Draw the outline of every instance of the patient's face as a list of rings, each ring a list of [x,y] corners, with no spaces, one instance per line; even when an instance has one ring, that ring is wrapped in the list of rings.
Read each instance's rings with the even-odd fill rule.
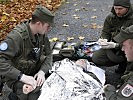
[[[86,60],[87,59],[80,59],[76,61],[75,64],[82,67],[82,68],[86,68],[87,65]]]

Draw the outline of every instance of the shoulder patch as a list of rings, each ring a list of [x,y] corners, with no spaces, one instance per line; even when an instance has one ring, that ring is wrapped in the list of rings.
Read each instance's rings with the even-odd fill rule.
[[[122,90],[121,92],[124,97],[130,97],[133,93],[133,86],[132,86],[129,84],[127,84]]]
[[[8,46],[9,45],[5,42],[2,42],[0,45],[0,50],[3,51],[7,50]]]

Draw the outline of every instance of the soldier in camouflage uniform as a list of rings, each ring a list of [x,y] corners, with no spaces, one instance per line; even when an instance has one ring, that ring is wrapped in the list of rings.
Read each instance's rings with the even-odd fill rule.
[[[46,8],[40,5],[38,5],[32,15],[32,19],[27,21],[23,22],[15,27],[8,35],[5,40],[0,43],[0,75],[2,76],[2,80],[13,90],[13,93],[17,95],[14,99],[14,95],[10,97],[10,94],[9,97],[10,99],[13,98],[13,100],[34,100],[38,100],[37,99],[39,95],[40,86],[41,87],[45,80],[45,76],[51,68],[52,62],[52,58],[50,44],[49,40],[46,33],[49,31],[54,19],[54,15]]]
[[[110,14],[106,17],[103,28],[102,33],[99,40],[98,41],[99,43],[102,39],[102,41],[106,39],[106,41],[110,42],[112,42],[105,46],[102,46],[102,49],[99,50],[94,53],[92,57],[92,61],[98,66],[111,66],[119,64],[118,70],[115,71],[122,74],[125,70],[126,62],[125,64],[126,60],[124,53],[120,50],[120,48],[118,44],[117,46],[115,40],[113,40],[113,37],[117,35],[120,31],[120,28],[123,27],[127,27],[133,24],[133,6],[131,6],[130,0],[114,0],[113,6]]]
[[[124,72],[125,76],[124,74],[121,78],[122,79],[124,83],[123,84],[119,89],[119,90],[116,91],[114,87],[115,86],[109,85],[109,84],[104,87],[105,94],[107,98],[107,100],[133,100],[133,66],[128,67],[130,66],[128,66],[125,73]],[[122,44],[122,51],[124,51],[127,59],[127,61],[132,62],[133,62],[133,25],[126,28],[127,29],[122,29],[120,33],[121,34],[119,34],[115,37],[114,38],[116,41]]]

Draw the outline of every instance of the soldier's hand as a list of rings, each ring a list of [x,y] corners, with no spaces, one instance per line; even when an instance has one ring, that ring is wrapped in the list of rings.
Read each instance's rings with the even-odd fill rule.
[[[37,86],[42,86],[45,80],[45,73],[41,70],[33,77],[35,78],[37,82]]]
[[[98,44],[101,45],[107,45],[107,39],[101,39],[101,37],[98,41]]]
[[[34,88],[32,89],[35,89],[37,85],[37,82],[34,78],[34,77],[23,74],[20,80],[22,82],[30,85]]]
[[[106,49],[111,49],[116,47],[117,43],[111,42],[107,42],[106,45],[101,45],[101,48]]]
[[[107,39],[100,39],[99,38],[98,43],[101,47],[103,49],[111,49],[116,47],[117,45],[118,47],[118,44],[113,42],[107,42]]]
[[[26,94],[27,94],[33,91],[34,89],[31,85],[25,84],[23,86],[23,93]]]

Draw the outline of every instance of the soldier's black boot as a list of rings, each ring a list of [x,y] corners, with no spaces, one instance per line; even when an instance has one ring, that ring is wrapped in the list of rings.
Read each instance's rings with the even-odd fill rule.
[[[125,72],[127,65],[127,63],[125,62],[121,63],[120,63],[117,69],[115,69],[115,73],[122,74]]]

